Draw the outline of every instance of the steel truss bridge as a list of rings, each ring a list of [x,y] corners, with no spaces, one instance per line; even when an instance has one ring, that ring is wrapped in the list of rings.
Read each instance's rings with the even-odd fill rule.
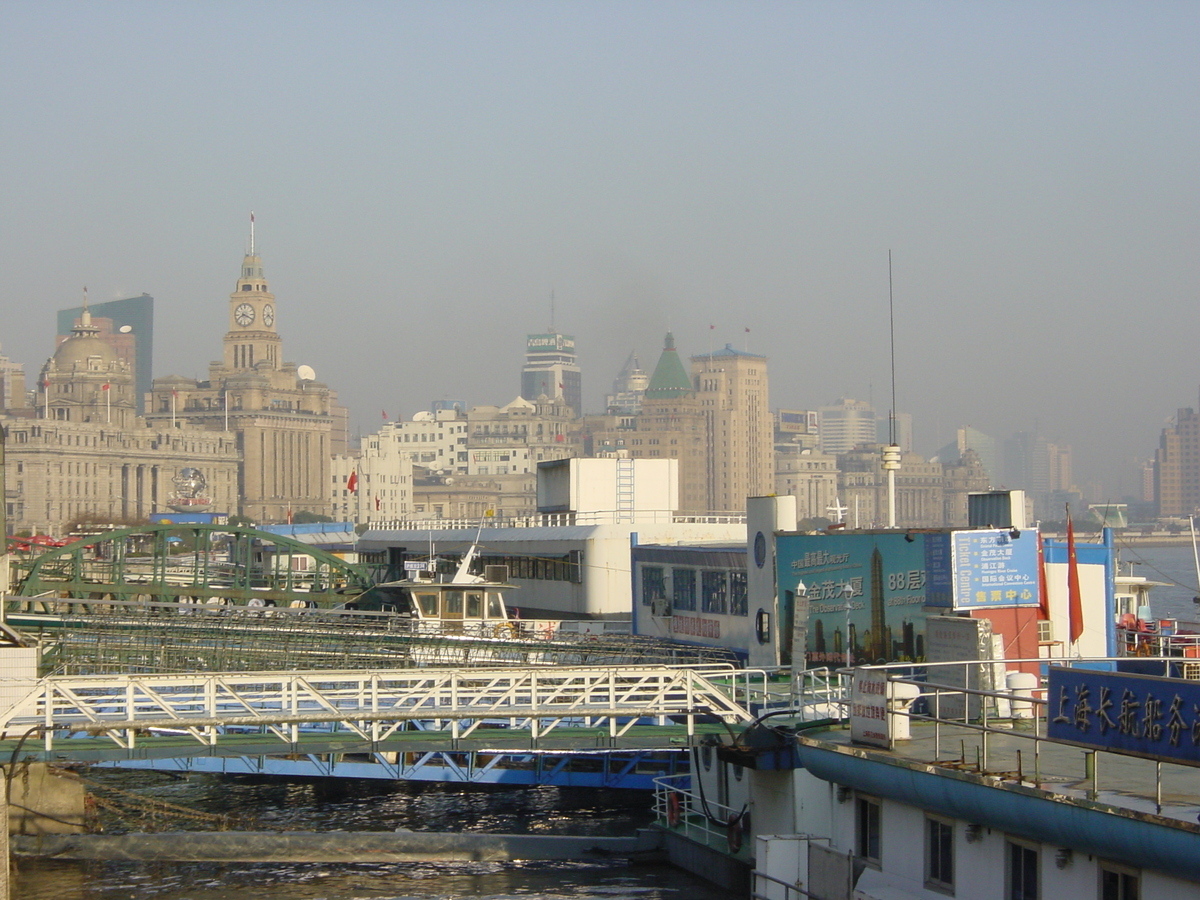
[[[106,532],[13,562],[13,593],[25,598],[48,597],[125,601],[249,604],[287,606],[297,601],[309,606],[329,607],[343,603],[368,590],[374,583],[367,569],[290,537],[241,526],[197,524],[157,524]]]
[[[396,670],[387,672],[339,671],[56,677],[2,680],[0,691],[12,704],[0,717],[0,753],[13,758],[82,762],[191,757],[234,757],[342,753],[365,754],[397,766],[424,753],[469,751],[494,753],[681,748],[696,743],[698,736],[753,721],[744,694],[750,683],[731,667],[614,667]]]

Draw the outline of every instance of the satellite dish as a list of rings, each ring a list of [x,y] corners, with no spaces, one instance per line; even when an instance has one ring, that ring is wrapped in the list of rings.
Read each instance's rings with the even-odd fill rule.
[[[300,380],[305,381],[314,381],[316,378],[316,374],[313,368],[307,365],[302,365],[297,368],[297,375]]]
[[[124,325],[119,328],[119,333],[126,334],[130,333],[134,330],[131,325]]]

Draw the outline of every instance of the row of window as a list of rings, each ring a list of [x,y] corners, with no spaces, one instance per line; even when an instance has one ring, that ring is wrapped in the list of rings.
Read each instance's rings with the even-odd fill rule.
[[[925,818],[924,849],[924,876],[926,887],[953,895],[956,883],[955,860],[955,822],[928,814]],[[1041,855],[1040,845],[1011,837],[1006,839],[1005,856],[1005,899],[1010,900],[1039,900]],[[860,796],[856,800],[856,855],[866,864],[879,868],[882,863],[882,804],[877,798]],[[1140,875],[1136,870],[1101,861],[1099,865],[1098,900],[1140,900]]]
[[[508,565],[510,578],[564,581],[578,584],[582,582],[581,554],[577,550],[562,557],[481,556],[481,565]]]
[[[687,567],[672,567],[671,572],[671,588],[670,597],[672,612],[697,611],[698,601],[700,612],[725,615],[746,616],[748,612],[747,575],[741,570],[698,569]],[[641,569],[642,577],[642,605],[649,605],[655,600],[668,599],[665,567],[643,565]]]

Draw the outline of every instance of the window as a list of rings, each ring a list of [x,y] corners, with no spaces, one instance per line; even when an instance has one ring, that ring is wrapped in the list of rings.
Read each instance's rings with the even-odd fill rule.
[[[732,615],[744,616],[748,615],[747,574],[743,571],[730,571],[729,576],[729,593],[730,611]]]
[[[666,599],[664,571],[662,567],[654,566],[642,566],[642,603],[648,606],[653,600]]]
[[[1005,896],[1010,900],[1039,900],[1039,853],[1036,847],[1009,840],[1007,844],[1007,892]]]
[[[953,858],[953,844],[954,832],[952,823],[940,819],[926,818],[926,886],[935,888],[953,893],[954,883]]]
[[[672,609],[694,611],[696,607],[696,573],[694,569],[686,568],[673,568],[672,573],[673,596],[672,601]]]
[[[1135,870],[1102,861],[1100,867],[1100,900],[1140,900],[1140,874]]]
[[[702,574],[702,611],[707,613],[728,614],[727,603],[726,572],[714,570],[704,570]]]
[[[881,862],[881,805],[876,799],[859,796],[856,800],[856,831],[857,835],[856,854],[865,862],[879,866]]]

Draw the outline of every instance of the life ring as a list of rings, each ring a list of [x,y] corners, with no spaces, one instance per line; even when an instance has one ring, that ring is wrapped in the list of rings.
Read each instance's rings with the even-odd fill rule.
[[[494,629],[494,636],[501,639],[514,639],[517,635],[517,626],[511,622],[503,622],[496,625]]]
[[[671,827],[675,827],[680,823],[681,817],[681,806],[679,794],[675,792],[668,794],[667,803],[667,819],[668,823]]]
[[[735,853],[739,852],[742,846],[743,840],[743,823],[741,814],[730,818],[727,824],[727,839],[730,852]]]

